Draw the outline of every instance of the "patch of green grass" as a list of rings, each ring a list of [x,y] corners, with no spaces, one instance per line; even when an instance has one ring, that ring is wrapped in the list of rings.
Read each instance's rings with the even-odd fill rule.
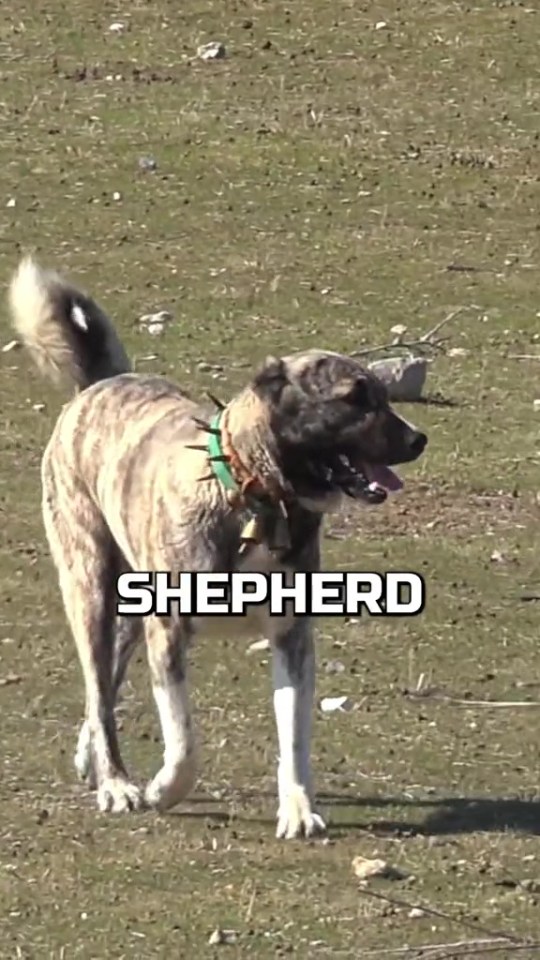
[[[365,2],[196,2],[72,3],[4,0],[0,30],[1,191],[0,270],[6,282],[23,248],[81,281],[111,313],[139,369],[166,373],[198,395],[208,388],[229,397],[263,356],[313,345],[346,351],[388,341],[398,321],[415,336],[461,305],[447,332],[466,355],[438,358],[429,370],[429,391],[455,403],[404,409],[431,437],[424,461],[407,471],[404,495],[374,512],[351,509],[328,523],[327,568],[417,568],[427,579],[428,609],[416,620],[320,621],[320,695],[347,693],[359,707],[350,714],[316,717],[314,759],[321,805],[331,821],[330,844],[279,844],[274,839],[276,749],[267,658],[230,643],[202,644],[193,652],[193,684],[204,766],[192,802],[168,817],[103,818],[73,776],[72,755],[82,701],[82,682],[41,527],[39,461],[63,399],[41,380],[18,352],[2,353],[0,699],[2,730],[0,881],[2,956],[27,960],[231,956],[362,957],[370,949],[459,940],[475,934],[463,920],[522,936],[538,936],[538,895],[522,881],[538,877],[538,712],[532,707],[492,708],[409,696],[419,683],[460,700],[537,699],[537,607],[518,600],[540,577],[536,545],[538,473],[535,363],[512,359],[538,350],[538,10],[529,3]],[[131,673],[122,712],[126,757],[138,774],[150,775],[160,758],[159,734],[142,657]],[[455,922],[377,901],[359,889],[350,865],[353,855],[383,856],[415,875],[402,885],[379,880],[369,889],[458,916]],[[175,321],[162,338],[151,338],[135,324],[141,313],[169,308]],[[191,60],[198,43],[223,37],[231,56],[218,64]],[[236,931],[236,943],[213,949],[206,940],[216,926]],[[151,154],[158,163],[156,173],[141,173],[138,159]],[[346,670],[338,676],[325,672],[325,663],[339,658]],[[115,19],[130,27],[118,35],[108,30]]]

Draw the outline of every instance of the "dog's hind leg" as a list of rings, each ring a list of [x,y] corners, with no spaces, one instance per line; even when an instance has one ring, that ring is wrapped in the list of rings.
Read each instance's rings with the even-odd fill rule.
[[[143,624],[141,618],[131,617],[118,617],[116,621],[112,675],[112,687],[113,709],[116,705],[119,693],[131,658],[143,636]],[[78,739],[74,762],[79,777],[87,782],[90,789],[95,790],[97,786],[97,780],[93,762],[90,730],[89,723],[85,720],[82,725]]]
[[[310,749],[315,680],[315,658],[312,626],[307,618],[298,618],[288,632],[276,638],[273,644],[273,667],[274,705],[279,747],[278,785],[279,801],[277,837],[291,839],[303,835],[308,836],[325,831],[324,821],[313,809]]]
[[[146,788],[145,800],[147,804],[159,810],[165,810],[175,805],[186,797],[193,787],[196,776],[196,753],[186,677],[189,634],[188,624],[184,621],[152,616],[147,619],[145,629],[153,693],[159,715],[164,745],[163,766]]]
[[[43,516],[52,556],[57,568],[65,610],[76,644],[85,682],[86,704],[86,721],[90,735],[92,760],[96,778],[98,808],[104,812],[120,812],[138,808],[142,803],[141,791],[129,779],[120,756],[114,712],[112,673],[118,556],[114,542],[98,508],[81,488],[74,489],[72,476],[69,471],[62,475],[61,466],[45,459],[43,471]]]

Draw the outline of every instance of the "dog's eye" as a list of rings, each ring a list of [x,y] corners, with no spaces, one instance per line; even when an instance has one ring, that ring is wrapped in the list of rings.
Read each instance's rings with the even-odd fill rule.
[[[359,406],[366,408],[370,408],[375,406],[375,398],[370,384],[363,378],[359,378],[354,384],[350,396],[350,401]]]

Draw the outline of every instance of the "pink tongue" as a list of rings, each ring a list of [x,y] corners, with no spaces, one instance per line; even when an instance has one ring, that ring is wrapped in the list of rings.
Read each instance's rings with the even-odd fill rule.
[[[367,478],[370,482],[374,482],[385,489],[389,492],[395,492],[402,489],[403,483],[396,473],[387,466],[368,464],[364,465]]]

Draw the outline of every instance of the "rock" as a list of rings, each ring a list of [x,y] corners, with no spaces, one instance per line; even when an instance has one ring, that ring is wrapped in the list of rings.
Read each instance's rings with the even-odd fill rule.
[[[227,55],[226,47],[222,42],[214,41],[199,46],[197,49],[197,55],[200,60],[209,61],[220,59],[224,59]]]
[[[324,713],[341,712],[348,712],[352,710],[353,706],[353,702],[346,696],[341,696],[337,697],[330,697],[322,698],[320,702],[320,708]]]
[[[138,163],[138,165],[141,170],[147,172],[155,171],[157,168],[157,161],[152,157],[140,157]]]
[[[400,869],[389,865],[385,860],[379,859],[371,859],[360,856],[356,856],[352,862],[353,871],[356,877],[361,880],[366,880],[377,877],[389,879],[401,880],[407,878],[408,874]]]
[[[269,639],[260,639],[250,644],[248,648],[248,652],[255,652],[268,651],[271,646]]]
[[[369,363],[369,368],[387,387],[390,400],[395,401],[409,402],[419,400],[426,380],[428,359],[419,357],[394,357],[375,361]]]

